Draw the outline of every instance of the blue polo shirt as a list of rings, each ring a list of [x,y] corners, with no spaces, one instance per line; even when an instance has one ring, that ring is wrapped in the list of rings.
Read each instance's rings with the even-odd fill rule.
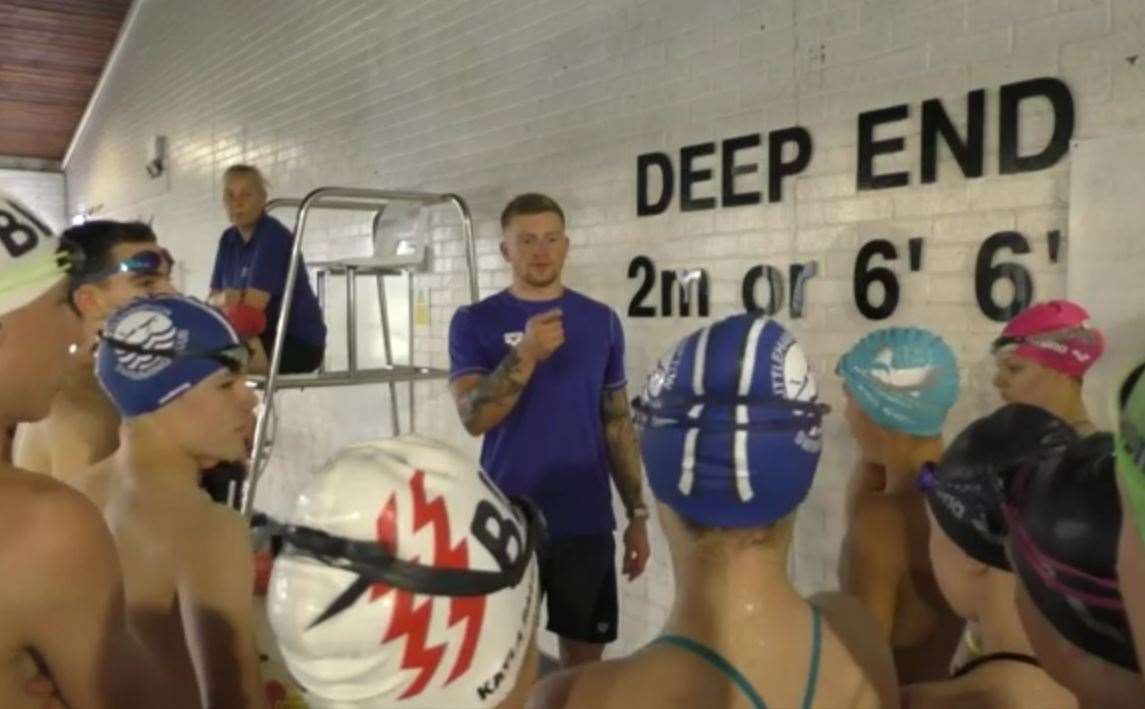
[[[273,335],[280,312],[293,241],[292,232],[279,221],[263,213],[256,225],[250,242],[244,242],[237,228],[233,226],[225,230],[220,238],[210,285],[211,291],[257,289],[271,294],[266,311],[269,335]],[[317,298],[311,286],[303,259],[299,264],[287,326],[288,335],[320,348],[325,346],[326,328]]]
[[[603,392],[625,386],[623,333],[618,316],[609,307],[567,288],[560,298],[547,301],[522,301],[506,290],[455,312],[449,330],[450,380],[469,373],[492,373],[519,339],[528,317],[559,306],[566,340],[549,359],[539,363],[513,409],[500,424],[483,435],[481,465],[505,493],[530,497],[544,512],[552,538],[610,532],[615,526],[611,505],[610,470],[604,438],[601,405]]]

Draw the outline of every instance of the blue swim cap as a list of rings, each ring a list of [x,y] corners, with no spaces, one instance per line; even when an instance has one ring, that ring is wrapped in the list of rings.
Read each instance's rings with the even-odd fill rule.
[[[945,417],[957,398],[959,379],[954,353],[940,337],[924,329],[895,327],[878,330],[862,338],[839,360],[836,371],[844,380],[849,394],[871,420],[883,428],[918,436],[934,436],[940,433]]]
[[[203,302],[182,295],[158,295],[133,300],[112,314],[101,334],[97,352],[96,373],[102,386],[124,417],[136,416],[156,410],[220,369],[242,370],[249,358],[249,351],[220,312]]]
[[[802,348],[782,325],[760,314],[731,316],[684,338],[658,362],[636,404],[643,457],[650,483],[657,498],[690,522],[709,527],[755,527],[769,525],[790,514],[808,494],[821,452],[821,419],[827,408],[817,402],[817,388]]]

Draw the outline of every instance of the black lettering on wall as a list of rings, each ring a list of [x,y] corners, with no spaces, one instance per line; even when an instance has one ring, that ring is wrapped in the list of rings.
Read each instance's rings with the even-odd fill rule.
[[[652,317],[656,316],[655,307],[642,304],[644,300],[654,288],[656,275],[655,265],[648,256],[638,255],[631,260],[628,269],[628,279],[634,279],[643,271],[643,281],[631,300],[627,311],[629,317],[638,318]]]
[[[637,159],[637,216],[647,216],[663,213],[671,202],[674,189],[674,174],[670,159],[664,152],[653,152],[639,155]],[[650,200],[649,189],[649,171],[653,168],[658,168],[661,175],[661,192],[659,198],[654,201]]]
[[[1074,129],[1075,117],[1073,100],[1068,88],[1061,80],[1045,77],[1002,86],[1000,93],[1000,124],[999,173],[1008,174],[1034,171],[1051,167],[1067,153]],[[1049,101],[1053,111],[1054,128],[1048,144],[1041,152],[1026,156],[1019,155],[1020,142],[1020,105],[1023,101],[1040,96]]]
[[[909,184],[909,172],[897,172],[878,175],[874,174],[874,161],[877,156],[899,152],[904,149],[905,141],[902,137],[874,140],[874,134],[876,127],[882,124],[902,120],[909,116],[909,106],[904,104],[861,113],[858,119],[858,165],[857,186],[858,190],[869,190],[903,186]]]
[[[812,158],[813,144],[810,133],[800,125],[789,128],[773,131],[769,135],[769,168],[768,201],[772,203],[782,200],[782,181],[784,177],[796,175],[806,168]],[[791,161],[783,161],[783,150],[786,143],[793,143],[796,147],[796,154]]]
[[[778,269],[769,265],[757,265],[749,270],[744,277],[742,285],[742,298],[744,309],[748,312],[762,312],[769,316],[774,316],[783,307],[784,292],[783,275]],[[756,298],[756,292],[758,284],[761,279],[765,283],[768,295],[766,305],[760,306]]]
[[[680,148],[680,168],[681,212],[698,211],[714,209],[716,205],[715,197],[693,198],[693,187],[699,183],[706,182],[712,179],[712,169],[695,169],[692,164],[696,159],[715,154],[715,143],[703,143]]]
[[[739,206],[757,204],[761,202],[761,195],[760,191],[735,192],[735,178],[739,175],[752,174],[758,172],[758,165],[754,163],[735,165],[735,152],[759,146],[761,142],[761,136],[756,133],[723,140],[721,146],[722,179],[721,184],[721,206]]]
[[[965,140],[962,139],[939,99],[929,99],[922,104],[921,147],[921,183],[934,183],[937,179],[937,169],[938,139],[940,135],[957,162],[964,176],[970,178],[983,176],[984,157],[985,90],[980,89],[967,93],[967,130]]]

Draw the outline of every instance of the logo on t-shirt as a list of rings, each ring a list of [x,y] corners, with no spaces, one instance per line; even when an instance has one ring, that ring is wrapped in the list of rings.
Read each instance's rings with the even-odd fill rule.
[[[504,333],[503,337],[504,343],[510,347],[516,347],[523,339],[524,332],[516,331],[518,332],[508,332]]]

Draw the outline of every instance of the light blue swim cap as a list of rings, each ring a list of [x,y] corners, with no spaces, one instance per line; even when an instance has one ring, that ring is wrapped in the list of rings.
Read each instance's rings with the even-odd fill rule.
[[[850,395],[871,420],[881,427],[917,436],[934,436],[939,434],[947,414],[957,398],[959,379],[954,353],[940,337],[924,329],[892,327],[875,331],[862,338],[839,360],[836,371],[843,379]]]

